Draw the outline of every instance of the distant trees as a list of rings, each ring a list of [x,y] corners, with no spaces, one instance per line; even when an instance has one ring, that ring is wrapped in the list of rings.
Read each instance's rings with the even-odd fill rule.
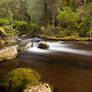
[[[32,20],[33,22],[37,21],[36,22],[44,24],[46,26],[49,24],[54,24],[55,19],[55,15],[56,16],[58,12],[58,8],[62,6],[60,6],[61,4],[61,0],[34,0],[36,1],[32,0],[29,0],[27,1],[28,5],[28,9],[30,16],[31,14]]]
[[[80,34],[85,34],[86,32],[86,36],[91,33],[91,31],[89,32],[87,31],[92,29],[91,27],[92,19],[92,1],[90,0],[0,0],[0,26],[4,26],[5,28],[11,28],[12,25],[12,28],[17,28],[18,31],[18,28],[24,30],[30,30],[36,29],[37,29],[37,27],[35,28],[33,27],[31,26],[35,25],[42,26],[43,28],[41,29],[44,29],[52,31],[53,33],[56,32],[57,28],[64,28],[70,31],[71,30],[78,30],[78,31]],[[58,29],[58,31],[61,31],[63,29]],[[5,25],[9,26],[7,27],[5,27]],[[17,22],[18,24],[18,25],[16,24]],[[22,29],[21,27],[22,25]],[[81,35],[83,36],[85,35]],[[19,27],[16,27],[17,26]],[[26,27],[23,27],[24,26]]]
[[[92,21],[92,15],[91,17],[92,13],[92,2],[89,2],[89,3],[85,0],[80,0],[77,2],[76,2],[73,0],[70,1],[73,2],[75,2],[75,4],[74,3],[72,4],[76,5],[74,4],[79,5],[75,8],[71,7],[71,5],[67,5],[67,7],[66,7],[62,10],[61,11],[58,15],[57,17],[60,27],[61,25],[61,30],[63,30],[67,29],[68,30],[68,34],[71,35],[73,31],[74,33],[75,31],[81,36],[88,36],[88,34],[92,34],[92,27],[91,29]]]

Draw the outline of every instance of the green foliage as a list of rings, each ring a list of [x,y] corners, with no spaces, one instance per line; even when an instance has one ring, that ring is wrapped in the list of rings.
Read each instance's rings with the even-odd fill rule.
[[[9,20],[6,18],[0,18],[0,26],[9,24]]]
[[[21,26],[27,24],[27,22],[25,21],[16,21],[14,22],[15,26]]]
[[[40,35],[38,34],[53,35],[60,35],[61,37],[75,35],[75,33],[78,33],[80,37],[81,36],[88,36],[91,34],[92,16],[92,1],[90,0],[0,0],[0,26],[4,28],[10,36],[10,35],[14,35],[18,32],[15,31],[18,30],[20,35],[23,34]],[[10,30],[12,31],[9,31]]]
[[[26,21],[16,21],[18,20],[14,21],[13,26],[17,29],[23,30],[22,29],[22,27],[26,27],[24,26],[28,24],[27,23]]]
[[[70,36],[72,33],[76,32],[77,29],[77,26],[79,26],[78,21],[79,21],[79,17],[78,17],[78,14],[72,11],[72,9],[68,7],[65,7],[64,10],[61,10],[60,13],[57,15],[57,19],[59,23],[59,25],[61,27],[61,30],[59,31],[59,34],[64,35],[64,36]],[[77,26],[76,26],[77,25]]]
[[[88,26],[87,24],[88,28],[88,31],[87,32],[90,36],[92,33],[92,1],[90,2],[86,5],[85,4],[85,8],[86,14],[84,15],[88,17],[87,23],[88,21]]]
[[[58,15],[57,14],[57,19],[59,23],[59,27],[60,25],[62,30],[63,27],[63,29],[67,29],[69,34],[67,35],[74,35],[72,34],[77,32],[79,35],[80,36],[87,36],[87,32],[89,31],[90,27],[88,19],[88,17],[83,15],[85,13],[82,12],[78,13],[80,12],[76,13],[78,12],[73,12],[71,8],[67,7],[65,7],[63,11],[62,9]],[[82,17],[80,17],[81,14]]]
[[[29,25],[26,21],[20,21],[16,20],[15,22],[14,20],[13,27],[20,32],[20,34],[27,32],[30,30]]]
[[[9,7],[8,12],[8,16],[7,16],[10,24],[12,24],[13,20],[13,13]]]
[[[57,29],[57,35],[59,35],[59,37],[63,37],[70,36],[71,32],[71,31],[66,28],[59,28],[61,29]]]
[[[92,26],[89,31],[87,33],[91,38],[92,32]]]
[[[14,29],[12,25],[6,25],[1,27],[4,28],[5,32],[6,30],[7,36],[14,36],[18,34],[18,31],[15,29]]]
[[[13,26],[16,30],[20,31],[20,34],[26,33],[30,33],[32,35],[33,34],[34,35],[41,32],[39,31],[41,30],[39,25],[35,23],[31,23],[31,25],[29,22],[25,21],[15,21],[13,25]]]
[[[40,75],[35,71],[31,69],[27,68],[19,68],[14,70],[13,70],[6,75],[0,82],[0,86],[4,91],[5,92],[20,92],[20,90],[23,90],[21,89],[25,86],[23,85],[29,84],[27,83],[33,84],[37,82],[38,83],[40,79]]]
[[[71,36],[75,38],[78,38],[79,37],[79,33],[75,31],[71,33]]]
[[[29,26],[31,26],[31,30],[34,30],[32,32],[33,34],[37,34],[38,32],[38,35],[41,31],[40,25],[36,24],[37,23],[33,23]]]
[[[25,89],[27,89],[31,86],[36,86],[40,84],[41,83],[37,81],[35,82],[26,84],[23,88],[22,92],[25,92]]]
[[[64,28],[66,28],[66,27],[70,29],[75,26],[75,22],[76,24],[79,19],[78,16],[75,12],[73,12],[71,8],[67,7],[65,7],[64,10],[60,11],[60,12],[57,16],[57,20],[58,20],[60,25]]]

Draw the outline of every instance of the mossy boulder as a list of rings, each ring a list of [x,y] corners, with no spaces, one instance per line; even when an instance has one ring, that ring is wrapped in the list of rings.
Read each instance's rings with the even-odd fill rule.
[[[0,80],[0,89],[1,87],[0,91],[1,90],[4,92],[21,92],[21,91],[24,86],[25,85],[29,83],[32,84],[37,82],[38,83],[40,79],[40,75],[38,74],[39,73],[34,70],[27,68],[17,68],[17,69],[10,71],[4,78]]]

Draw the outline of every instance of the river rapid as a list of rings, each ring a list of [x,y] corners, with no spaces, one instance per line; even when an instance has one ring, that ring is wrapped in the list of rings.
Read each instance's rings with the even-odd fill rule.
[[[92,42],[82,41],[79,42],[75,41],[46,41],[50,46],[50,48],[46,50],[41,49],[37,48],[38,45],[41,40],[45,40],[35,37],[37,38],[19,39],[20,42],[32,41],[34,45],[32,46],[34,47],[29,48],[25,51],[19,53],[19,56],[15,59],[10,60],[8,61],[4,61],[0,62],[0,78],[1,78],[8,72],[13,69],[21,67],[28,67],[34,69],[39,72],[41,76],[41,80],[50,84],[55,88],[54,92],[92,92]],[[16,45],[17,46],[12,46],[14,47],[18,46]]]

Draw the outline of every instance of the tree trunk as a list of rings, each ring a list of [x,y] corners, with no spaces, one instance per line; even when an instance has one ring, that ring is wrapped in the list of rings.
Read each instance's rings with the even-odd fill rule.
[[[84,0],[85,5],[86,4],[86,0]]]
[[[48,11],[48,7],[46,2],[45,1],[44,6],[45,18],[45,26],[47,27],[49,23]]]
[[[52,30],[54,30],[55,26],[55,15],[53,15],[52,24]]]
[[[92,36],[91,37],[92,34],[90,34],[90,40]]]

